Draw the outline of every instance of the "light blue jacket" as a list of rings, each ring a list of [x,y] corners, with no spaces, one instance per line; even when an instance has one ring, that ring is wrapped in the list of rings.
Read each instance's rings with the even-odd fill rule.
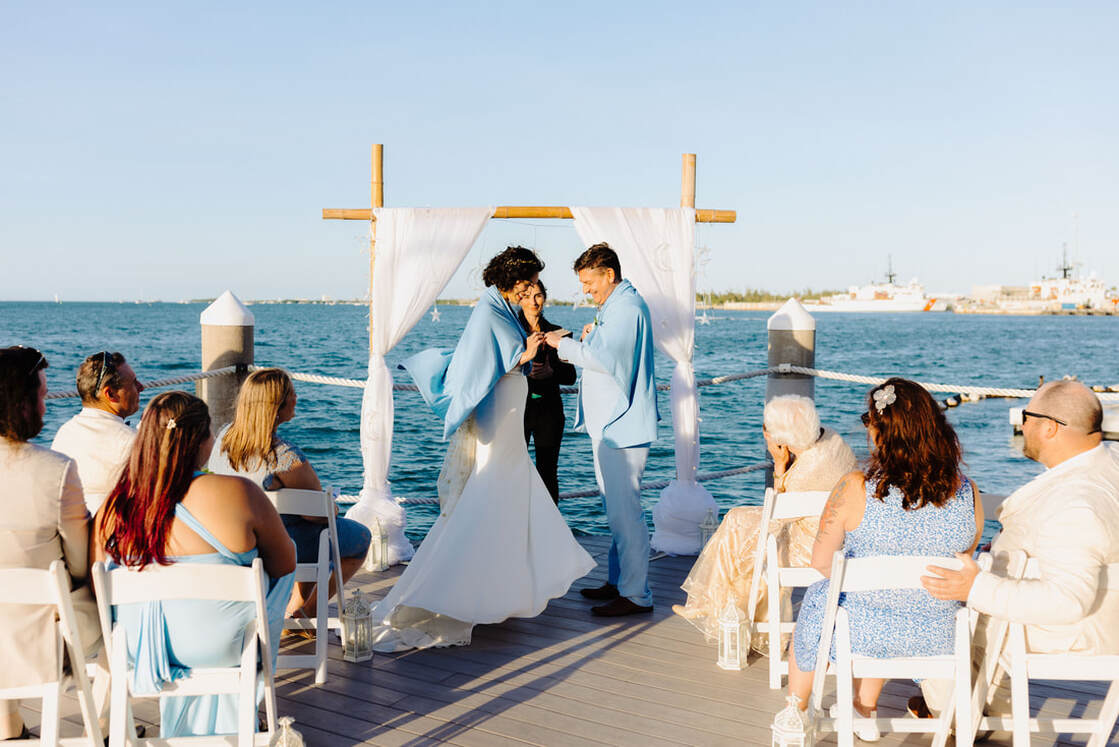
[[[643,299],[629,281],[622,280],[597,312],[595,326],[587,337],[579,344],[612,375],[623,395],[617,403],[603,430],[603,442],[615,448],[625,448],[648,444],[655,440],[659,416],[654,375],[654,345],[650,313]],[[575,429],[585,431],[581,382]]]
[[[444,422],[443,439],[447,439],[488,396],[499,379],[517,366],[520,358],[526,349],[526,336],[514,311],[496,288],[491,285],[479,299],[453,352],[446,349],[428,349],[406,359],[399,366],[411,375],[425,401]]]

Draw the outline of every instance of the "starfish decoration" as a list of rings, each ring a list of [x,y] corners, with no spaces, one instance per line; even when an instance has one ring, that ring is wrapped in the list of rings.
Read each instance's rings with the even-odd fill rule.
[[[440,313],[434,304],[431,313],[431,318],[433,322],[438,322],[440,318]]]

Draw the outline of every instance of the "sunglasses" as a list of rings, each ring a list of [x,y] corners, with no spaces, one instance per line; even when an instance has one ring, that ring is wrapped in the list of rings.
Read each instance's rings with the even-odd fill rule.
[[[38,354],[38,358],[32,367],[28,371],[29,376],[34,374],[38,370],[40,365],[45,361],[45,354],[38,350],[37,349],[22,345],[14,345],[13,347],[17,349],[29,351]]]
[[[1062,426],[1068,426],[1067,422],[1052,416],[1026,410],[1022,410],[1023,425],[1027,418],[1031,417],[1050,420]]]
[[[96,392],[100,392],[101,385],[106,375],[108,368],[111,363],[111,359],[112,353],[105,351],[101,353],[101,365],[99,375],[93,391]]]

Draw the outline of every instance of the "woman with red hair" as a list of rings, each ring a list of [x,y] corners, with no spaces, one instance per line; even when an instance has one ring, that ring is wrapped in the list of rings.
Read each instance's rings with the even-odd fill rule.
[[[155,396],[144,413],[128,463],[96,517],[94,546],[99,558],[112,565],[141,569],[153,565],[196,563],[248,566],[259,556],[271,582],[265,598],[273,641],[277,641],[294,580],[295,552],[280,517],[259,486],[243,478],[201,473],[214,444],[206,403],[187,393],[175,391]],[[114,616],[126,629],[129,654],[135,665],[133,689],[150,692],[188,668],[233,666],[240,660],[244,627],[255,615],[250,603],[201,600],[176,600],[116,606]],[[161,737],[227,734],[237,732],[237,698],[234,694],[161,698]]]
[[[827,577],[834,553],[842,548],[847,558],[892,555],[954,556],[958,552],[973,552],[981,535],[984,517],[977,487],[960,470],[961,453],[957,436],[935,401],[923,387],[906,379],[892,378],[870,391],[863,419],[871,451],[866,470],[850,472],[834,488],[823,511],[812,554],[812,566]],[[951,654],[954,641],[954,617],[960,603],[936,600],[923,589],[897,589],[841,594],[839,603],[849,614],[852,652],[857,655],[881,658]],[[798,616],[789,657],[789,705],[785,712],[804,714],[818,654],[834,658],[834,652],[819,652],[828,582],[826,578],[807,588]],[[873,718],[885,679],[856,679],[854,706],[859,716]],[[857,735],[866,742],[879,739],[877,726],[857,728]]]

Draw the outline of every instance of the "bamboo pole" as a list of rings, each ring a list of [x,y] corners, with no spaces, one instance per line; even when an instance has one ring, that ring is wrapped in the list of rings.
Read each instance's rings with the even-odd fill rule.
[[[369,350],[371,355],[373,351],[373,333],[374,317],[373,319],[375,254],[376,232],[376,221],[372,219],[372,209],[384,206],[383,183],[383,144],[373,144],[371,152],[371,208],[365,220],[371,220],[370,232],[369,263]]]
[[[573,219],[570,208],[559,206],[498,206],[493,217],[497,219]],[[323,208],[322,219],[355,220],[369,221],[373,218],[371,209],[355,209]],[[696,223],[736,223],[736,210],[696,209]]]
[[[681,207],[688,208],[686,207],[695,208],[696,184],[696,154],[692,153],[684,153],[682,159],[682,176],[681,199]]]

